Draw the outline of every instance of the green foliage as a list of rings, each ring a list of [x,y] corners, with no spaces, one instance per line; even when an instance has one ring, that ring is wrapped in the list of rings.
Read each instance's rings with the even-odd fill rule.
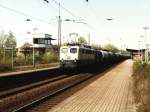
[[[1,32],[0,37],[0,54],[1,58],[0,63],[0,71],[6,71],[11,69],[12,50],[11,50],[13,47],[13,53],[15,57],[16,55],[16,40],[12,33],[13,32],[9,32],[8,36],[7,34],[4,34],[4,32]]]
[[[150,101],[149,103],[150,99],[150,65],[141,61],[135,61],[133,64],[133,93],[135,98],[135,102],[141,105],[138,105],[137,110],[137,112],[149,112],[150,110],[150,106],[147,105],[150,105]]]
[[[150,60],[150,52],[148,52],[148,60]]]
[[[0,37],[0,49],[1,51],[4,47],[6,39],[6,34],[5,36],[4,32],[1,32]]]
[[[128,57],[129,53],[128,51],[121,50],[120,52],[122,53],[120,54],[127,55]]]
[[[87,42],[85,38],[83,37],[79,37],[78,40],[79,44],[87,44]]]
[[[47,49],[43,57],[43,59],[45,63],[58,62],[58,52],[57,52],[53,49]]]
[[[5,32],[1,32],[0,37],[0,51],[1,61],[3,58],[3,54],[4,48],[6,37],[7,36],[3,33]]]
[[[25,42],[22,46],[21,48],[24,49],[29,48],[33,45],[27,42]]]
[[[94,44],[93,43],[92,48],[100,50],[102,49],[100,45],[96,45]]]
[[[16,47],[17,43],[16,44],[16,39],[11,31],[10,33],[9,31],[9,35],[8,33],[7,38],[5,43],[5,47],[8,48],[13,48],[15,51]]]
[[[115,53],[119,52],[119,49],[113,45],[111,44],[107,44],[101,48],[112,52]]]
[[[133,74],[138,74],[136,73],[142,72],[147,65],[148,64],[142,61],[138,60],[139,61],[135,61],[133,64]]]
[[[32,50],[31,46],[32,46],[30,43],[26,42],[21,46],[21,51],[24,55],[26,60],[27,56],[30,56],[32,54]]]
[[[17,44],[16,39],[11,31],[6,35],[5,48],[8,49],[13,49],[13,55],[16,56],[16,48]],[[9,52],[9,55],[11,55],[11,52]]]
[[[44,55],[44,59],[45,63],[56,62],[58,61],[58,58],[56,57],[58,57],[56,53],[50,52],[46,52]]]
[[[32,56],[30,56],[26,57],[26,60],[24,56],[20,55],[19,55],[16,57],[15,58],[14,64],[17,66],[25,65],[32,64]]]
[[[62,46],[67,46],[67,43],[63,43]]]
[[[47,49],[45,53],[38,51],[35,50],[35,55],[34,53],[35,60],[35,64],[49,63],[53,62],[57,62],[58,60],[58,53],[52,50]],[[32,66],[33,58],[33,54],[32,53],[28,53],[30,54],[25,56],[27,57],[21,56],[23,55],[18,55],[15,59],[15,65],[27,65],[31,64]]]
[[[24,64],[25,62],[24,56],[20,55],[18,55],[15,59],[15,65],[18,65],[16,66]]]
[[[43,60],[43,54],[37,51],[37,53],[36,51],[34,57],[35,55],[35,63],[41,63],[39,62],[44,63],[42,62]]]
[[[0,63],[0,71],[7,71],[12,69],[11,62],[9,61],[4,61],[6,62],[2,61]]]

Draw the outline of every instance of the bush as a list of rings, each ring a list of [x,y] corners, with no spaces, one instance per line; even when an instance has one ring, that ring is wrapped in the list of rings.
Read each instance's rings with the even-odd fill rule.
[[[39,52],[35,52],[35,56],[34,54],[35,59],[35,63],[43,63],[43,54]]]
[[[7,61],[5,62],[0,62],[0,72],[11,70],[12,68],[11,62]]]
[[[43,57],[45,63],[57,62],[58,61],[58,57],[56,53],[50,52],[46,52]]]
[[[133,66],[133,74],[135,74],[142,71],[147,65],[147,63],[140,61],[134,61]]]
[[[143,63],[140,61],[136,61],[135,63],[134,61],[133,68],[133,93],[135,97],[135,101],[138,105],[138,107],[137,112],[150,112],[150,101],[149,103],[150,99],[150,65],[145,63]]]
[[[20,55],[16,57],[14,63],[16,66],[26,65],[31,64],[32,64],[32,56],[28,56],[27,55],[26,60],[24,56]]]

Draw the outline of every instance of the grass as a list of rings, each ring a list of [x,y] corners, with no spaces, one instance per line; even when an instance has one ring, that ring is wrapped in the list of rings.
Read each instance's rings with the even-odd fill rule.
[[[134,89],[133,87],[133,92],[135,99],[135,101],[137,105],[137,112],[150,112],[150,65],[145,63],[143,63],[140,61],[135,61],[133,65],[133,85]]]

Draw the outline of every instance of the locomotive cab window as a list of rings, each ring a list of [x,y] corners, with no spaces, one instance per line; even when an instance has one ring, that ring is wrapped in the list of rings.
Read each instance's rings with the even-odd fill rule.
[[[71,48],[70,51],[70,53],[77,53],[77,48]]]
[[[62,48],[61,51],[61,53],[67,53],[68,52],[68,48]]]

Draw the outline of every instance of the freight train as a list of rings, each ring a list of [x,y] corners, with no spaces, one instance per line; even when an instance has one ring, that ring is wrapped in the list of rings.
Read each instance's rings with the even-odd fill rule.
[[[122,54],[113,53],[108,51],[104,51],[91,48],[90,46],[77,44],[68,44],[65,46],[61,46],[60,49],[60,57],[59,55],[60,61],[60,67],[63,68],[77,68],[89,66],[105,64],[111,64],[128,58],[128,56],[120,55]]]

